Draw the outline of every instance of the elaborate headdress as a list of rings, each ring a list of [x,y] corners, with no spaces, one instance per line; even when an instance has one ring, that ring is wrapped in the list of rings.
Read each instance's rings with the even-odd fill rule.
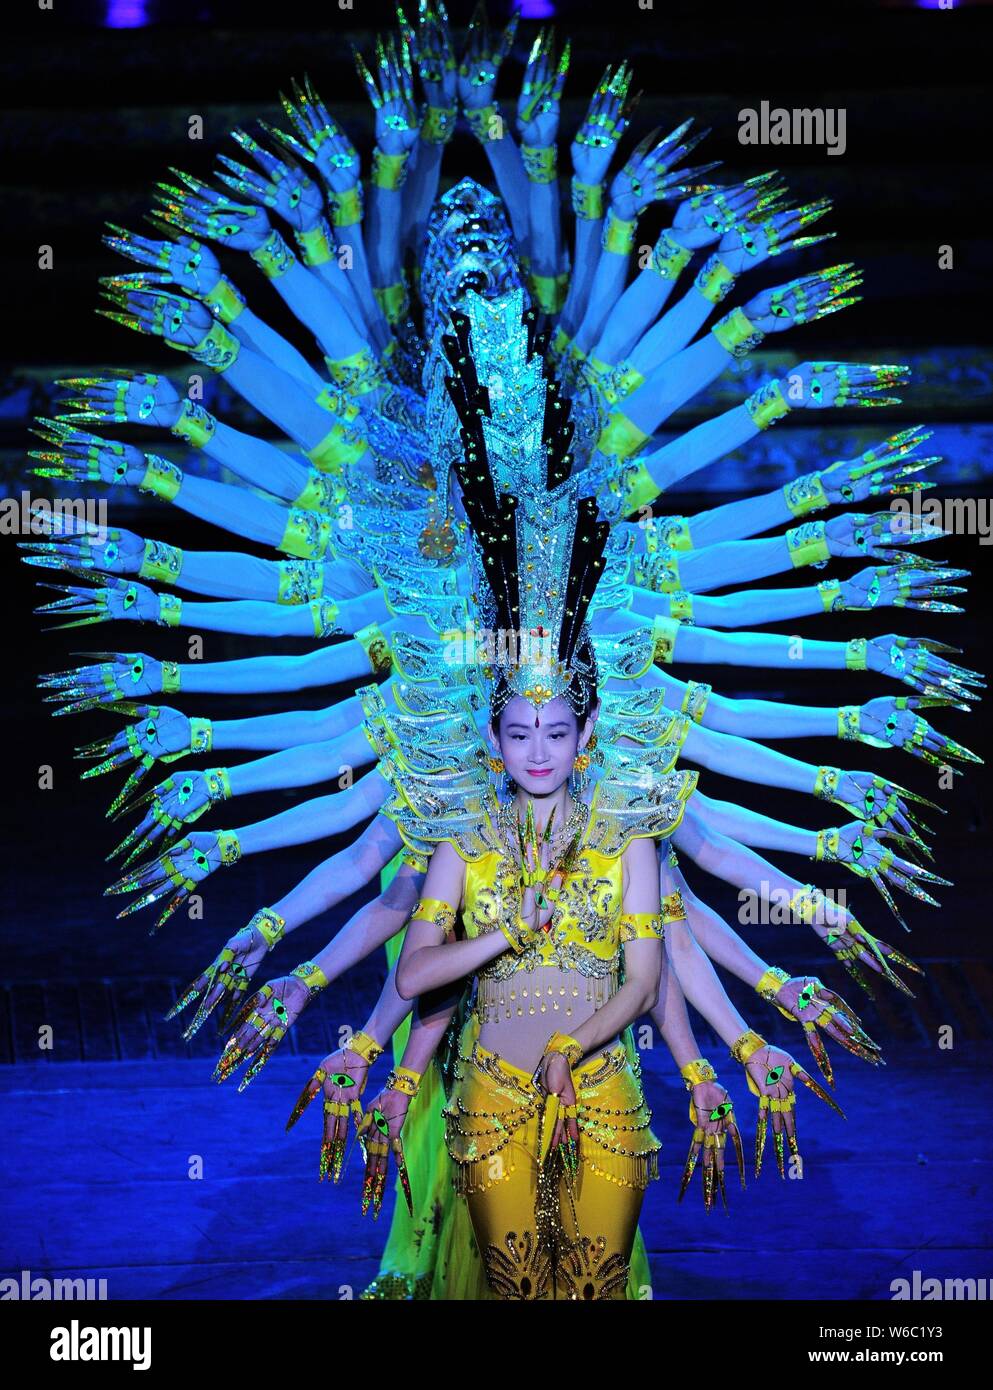
[[[514,695],[521,695],[537,708],[559,695],[578,715],[589,709],[597,684],[596,660],[585,620],[603,566],[609,526],[599,518],[595,499],[579,496],[579,479],[572,477],[572,427],[569,406],[546,365],[544,336],[536,331],[537,313],[527,305],[521,289],[493,300],[467,295],[464,309],[455,310],[442,344],[452,370],[445,383],[459,419],[462,456],[453,460],[472,537],[470,549],[476,599],[487,636],[487,663],[493,678],[493,712],[497,715]]]

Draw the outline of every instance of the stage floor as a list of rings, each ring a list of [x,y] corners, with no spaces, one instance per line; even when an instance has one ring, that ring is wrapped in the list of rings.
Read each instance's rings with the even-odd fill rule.
[[[0,1236],[0,1273],[106,1279],[109,1299],[296,1298],[355,1297],[375,1275],[394,1194],[377,1224],[359,1214],[360,1157],[356,1149],[342,1186],[318,1185],[319,1116],[317,1107],[287,1136],[283,1130],[290,1108],[321,1054],[276,1057],[245,1094],[211,1083],[209,1058],[97,1062],[17,1062],[0,1068],[0,1110],[6,1150],[5,1218]],[[642,1052],[645,1087],[663,1145],[661,1180],[650,1187],[641,1223],[652,1269],[653,1299],[890,1299],[893,1280],[993,1278],[987,1186],[991,1141],[988,1044],[966,1041],[947,1051],[904,1042],[886,1048],[887,1068],[874,1070],[832,1049],[843,1121],[800,1087],[798,1130],[805,1162],[803,1178],[780,1181],[770,1147],[762,1174],[744,1193],[728,1173],[730,1212],[703,1213],[699,1175],[681,1206],[675,1200],[690,1134],[685,1097],[664,1047]],[[748,1156],[754,1137],[754,1103],[729,1061],[720,1071],[732,1085]],[[791,1050],[807,1065],[799,1030],[794,1031]]]

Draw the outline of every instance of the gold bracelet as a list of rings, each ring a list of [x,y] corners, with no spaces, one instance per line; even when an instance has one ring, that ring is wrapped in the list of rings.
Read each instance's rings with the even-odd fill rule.
[[[750,396],[743,405],[757,428],[764,430],[790,412],[791,408],[783,396],[777,380],[766,383]]]
[[[766,1041],[758,1034],[751,1030],[747,1030],[734,1041],[729,1050],[732,1059],[744,1066],[756,1052],[768,1046]]]
[[[164,542],[145,539],[143,557],[138,573],[138,578],[170,584],[176,583],[181,571],[183,562],[183,551]]]
[[[680,890],[677,888],[662,898],[661,903],[663,924],[668,925],[680,921],[687,920],[687,914]]]
[[[212,290],[202,300],[223,324],[229,324],[239,317],[246,306],[246,300],[239,290],[225,277],[221,276]]]
[[[611,207],[608,211],[602,234],[601,245],[603,250],[620,255],[629,255],[634,246],[637,224],[635,220],[627,221],[618,217]]]
[[[286,933],[286,920],[270,907],[263,907],[258,910],[248,924],[250,928],[257,929],[267,944],[267,951],[271,952]]]
[[[180,413],[175,423],[170,427],[173,434],[188,441],[195,448],[202,448],[213,438],[217,425],[217,420],[200,404],[186,397],[183,402]]]
[[[716,323],[710,331],[724,349],[736,359],[741,359],[761,344],[765,336],[764,332],[756,328],[747,317],[741,308],[735,308]]]
[[[184,476],[182,470],[176,465],[154,454],[145,455],[147,464],[145,473],[138,487],[139,492],[154,494],[164,501],[173,501],[179,492],[182,485]]]
[[[824,564],[830,557],[824,522],[806,522],[785,532],[793,568]]]
[[[555,182],[557,175],[557,147],[553,144],[548,146],[538,147],[522,145],[520,150],[526,175],[530,182],[538,184],[549,184]]]
[[[550,1037],[543,1051],[543,1056],[556,1055],[564,1056],[569,1064],[570,1069],[580,1061],[584,1054],[584,1050],[582,1044],[572,1036],[556,1030]]]
[[[360,1030],[359,1032],[353,1034],[349,1042],[344,1049],[358,1055],[371,1066],[382,1055],[383,1047],[370,1035]]]
[[[695,1085],[710,1082],[714,1082],[718,1079],[716,1072],[712,1065],[703,1057],[689,1062],[680,1068],[680,1075],[684,1080],[687,1090],[691,1090]]]
[[[790,977],[787,972],[777,967],[770,967],[764,971],[755,986],[756,992],[766,1001],[773,1002],[781,987]]]
[[[279,231],[275,228],[261,245],[251,251],[250,255],[268,279],[279,278],[288,272],[295,263],[295,257]]]
[[[422,1073],[417,1072],[412,1069],[401,1066],[395,1066],[390,1072],[386,1082],[385,1089],[392,1090],[405,1094],[410,1097],[415,1097],[418,1093],[422,1077]]]
[[[299,979],[306,985],[309,997],[313,998],[319,992],[327,987],[330,983],[324,971],[313,961],[307,961],[295,967],[291,972],[292,976]]]
[[[785,485],[783,489],[785,503],[791,514],[799,519],[811,512],[826,509],[830,504],[818,471],[802,476]]]
[[[571,182],[571,195],[574,214],[579,220],[600,220],[603,216],[603,204],[604,184],[586,184],[573,175]]]

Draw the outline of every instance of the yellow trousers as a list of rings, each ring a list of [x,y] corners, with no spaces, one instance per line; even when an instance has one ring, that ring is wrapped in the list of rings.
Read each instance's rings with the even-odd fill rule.
[[[476,1043],[457,1067],[454,1090],[444,1111],[447,1147],[455,1166],[454,1187],[465,1199],[492,1297],[516,1301],[625,1299],[634,1238],[646,1185],[657,1176],[657,1153],[661,1146],[652,1132],[639,1075],[621,1044],[574,1068],[579,1132],[579,1171],[570,1181],[552,1159],[540,1173],[538,1160],[544,1099],[527,1073]]]

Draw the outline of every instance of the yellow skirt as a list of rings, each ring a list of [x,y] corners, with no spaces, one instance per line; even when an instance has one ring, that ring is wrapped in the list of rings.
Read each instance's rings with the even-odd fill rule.
[[[452,1096],[444,1109],[447,1149],[454,1165],[453,1188],[465,1200],[491,1297],[519,1300],[588,1300],[625,1298],[643,1194],[648,1182],[658,1177],[657,1156],[661,1145],[653,1133],[637,1070],[622,1043],[575,1068],[579,1138],[579,1171],[569,1178],[552,1159],[539,1166],[544,1099],[527,1073],[477,1043],[457,1065]]]

